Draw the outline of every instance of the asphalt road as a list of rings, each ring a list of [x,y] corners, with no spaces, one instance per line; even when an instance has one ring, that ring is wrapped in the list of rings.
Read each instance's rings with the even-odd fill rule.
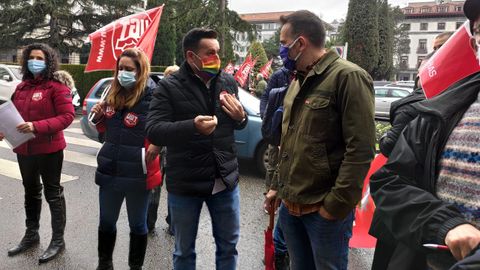
[[[40,228],[41,242],[39,246],[26,253],[12,257],[7,257],[7,250],[21,240],[24,230],[23,189],[18,172],[15,156],[3,142],[0,146],[0,270],[9,269],[95,269],[97,261],[98,189],[94,182],[95,156],[100,144],[89,140],[81,133],[78,118],[65,133],[68,143],[63,171],[63,177],[67,204],[66,251],[55,260],[42,265],[38,265],[38,258],[49,243],[51,231],[50,226],[50,217],[47,203],[44,201]],[[240,241],[238,245],[239,254],[238,269],[245,270],[265,269],[262,263],[263,251],[263,231],[268,223],[268,216],[262,211],[263,194],[263,179],[255,172],[253,163],[242,160],[240,185],[241,199],[241,224]],[[166,192],[162,189],[162,193],[156,232],[150,236],[144,269],[172,269],[173,238],[166,233],[166,224],[164,220],[166,213]],[[214,259],[215,247],[209,220],[208,209],[204,207],[200,221],[197,243],[197,269],[215,269]],[[128,269],[128,240],[129,231],[125,207],[123,207],[118,223],[118,235],[114,255],[115,269]],[[349,270],[365,270],[370,268],[373,250],[353,249],[350,253]]]

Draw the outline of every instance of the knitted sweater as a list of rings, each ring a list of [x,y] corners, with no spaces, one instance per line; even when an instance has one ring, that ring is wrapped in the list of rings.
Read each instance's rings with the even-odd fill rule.
[[[440,163],[441,167],[436,188],[438,197],[444,201],[454,204],[464,216],[466,220],[480,228],[480,95],[477,99],[464,114],[461,120],[451,133],[444,150]]]

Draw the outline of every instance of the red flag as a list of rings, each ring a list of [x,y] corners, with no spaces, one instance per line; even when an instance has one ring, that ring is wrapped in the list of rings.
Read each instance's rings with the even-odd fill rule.
[[[253,68],[255,64],[257,59],[256,59],[252,61],[251,55],[249,54],[240,68],[236,73],[234,77],[235,77],[235,80],[239,83],[241,87],[245,87],[244,86],[248,78],[248,76]]]
[[[422,68],[419,73],[420,80],[426,97],[430,98],[442,92],[454,83],[474,73],[480,71],[479,61],[476,56],[475,50],[471,46],[470,40],[473,38],[470,30],[469,21],[466,21],[449,39],[429,60]]]
[[[232,75],[234,74],[234,67],[232,63],[230,61],[224,69],[224,72]]]
[[[380,153],[372,162],[366,176],[364,181],[364,185],[362,193],[362,199],[359,206],[355,209],[355,222],[353,228],[353,232],[351,240],[350,238],[349,246],[352,248],[374,248],[376,244],[376,239],[368,234],[369,229],[372,221],[375,208],[373,200],[370,195],[369,181],[372,174],[381,168],[386,162],[387,158]]]
[[[262,76],[266,79],[268,79],[269,75],[270,75],[270,71],[273,60],[273,58],[271,59],[260,69],[259,73],[263,75]]]
[[[145,52],[149,59],[152,57],[160,19],[164,5],[148,10],[144,12],[130,15],[119,19],[105,26],[88,36],[92,44],[88,62],[84,72],[99,70],[114,70],[116,65],[117,58],[126,48],[138,48]]]

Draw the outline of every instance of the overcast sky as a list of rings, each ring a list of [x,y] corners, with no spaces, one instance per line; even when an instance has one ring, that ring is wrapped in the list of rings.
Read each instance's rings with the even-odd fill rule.
[[[270,12],[275,11],[293,11],[303,9],[309,10],[320,16],[325,22],[332,22],[334,19],[345,18],[348,10],[348,0],[228,0],[229,8],[241,14],[244,13]],[[389,3],[393,6],[399,5],[402,7],[406,6],[408,2],[424,2],[429,0],[415,0],[411,1],[405,0],[389,0]]]

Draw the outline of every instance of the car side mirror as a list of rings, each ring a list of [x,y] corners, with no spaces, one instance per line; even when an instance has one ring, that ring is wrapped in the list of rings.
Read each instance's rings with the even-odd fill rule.
[[[10,81],[12,81],[11,77],[9,76],[11,75],[3,75],[2,79],[9,82]]]

